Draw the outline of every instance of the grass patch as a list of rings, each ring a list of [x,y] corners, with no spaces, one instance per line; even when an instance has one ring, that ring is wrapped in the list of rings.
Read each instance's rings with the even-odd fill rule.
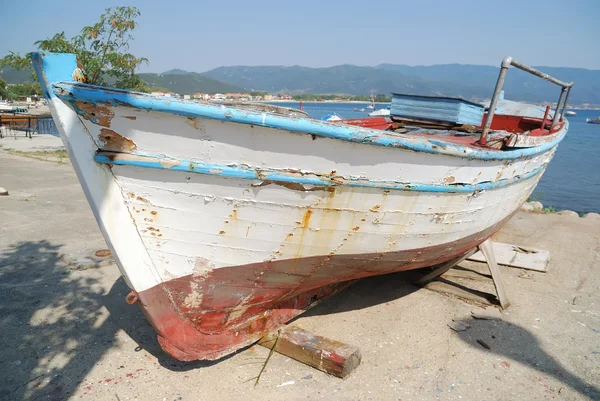
[[[545,198],[545,194],[543,193],[533,193],[535,194],[531,194],[527,201],[530,202],[535,201],[542,202]]]
[[[550,214],[553,213],[556,213],[556,209],[553,207],[546,207],[541,210],[542,213]]]
[[[69,159],[66,150],[63,149],[55,150],[25,151],[21,151],[12,149],[8,149],[7,152],[12,155],[27,157],[39,160],[55,162],[59,164],[66,164]]]

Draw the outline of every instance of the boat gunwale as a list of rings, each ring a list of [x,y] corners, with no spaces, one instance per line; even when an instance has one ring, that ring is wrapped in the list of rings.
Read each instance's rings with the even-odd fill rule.
[[[193,118],[204,118],[227,122],[259,126],[292,132],[370,145],[404,149],[425,153],[446,155],[470,159],[490,161],[495,160],[514,160],[538,155],[548,151],[557,146],[564,137],[568,129],[568,121],[556,132],[548,136],[554,138],[546,143],[533,147],[511,150],[479,149],[438,139],[432,139],[421,137],[414,137],[373,129],[359,127],[313,119],[262,112],[256,112],[230,107],[173,99],[168,97],[114,88],[110,88],[76,82],[63,81],[52,83],[54,94],[63,101],[72,102],[79,101],[88,102],[93,104],[102,103],[114,106],[120,106],[149,111],[163,112]]]
[[[442,193],[472,193],[502,188],[535,177],[546,169],[546,162],[532,170],[509,178],[499,179],[495,181],[486,181],[475,183],[445,183],[441,184],[425,183],[403,182],[387,180],[374,180],[358,177],[346,177],[327,174],[292,171],[283,169],[259,168],[204,163],[200,161],[169,158],[164,156],[135,153],[125,153],[109,151],[98,151],[93,159],[98,163],[113,165],[147,168],[217,176],[225,178],[234,178],[254,180],[265,183],[291,184],[313,186],[304,191],[316,190],[320,187],[325,190],[339,186],[374,188],[384,190],[395,190]]]

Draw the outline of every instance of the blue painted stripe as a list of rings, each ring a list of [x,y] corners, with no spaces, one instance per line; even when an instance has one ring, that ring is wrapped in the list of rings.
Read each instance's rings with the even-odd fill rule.
[[[358,178],[348,178],[323,174],[303,174],[271,169],[244,168],[244,167],[210,164],[188,160],[178,160],[153,156],[144,156],[107,152],[96,153],[94,160],[99,163],[114,165],[139,167],[193,173],[223,177],[246,179],[260,181],[270,181],[328,187],[342,186],[376,188],[384,190],[403,190],[425,192],[452,193],[469,193],[500,188],[534,177],[544,171],[545,165],[539,167],[525,174],[508,179],[499,180],[495,182],[483,182],[475,184],[436,184],[414,183],[374,180],[362,180]]]
[[[537,147],[505,151],[478,149],[424,137],[413,137],[396,133],[351,126],[306,118],[281,116],[265,113],[254,112],[227,107],[175,100],[165,97],[75,83],[54,84],[54,92],[61,99],[72,102],[81,101],[133,107],[138,109],[155,111],[196,118],[206,118],[229,122],[273,128],[281,130],[308,134],[358,143],[397,148],[402,148],[422,152],[437,154],[446,154],[470,159],[493,160],[509,160],[532,156],[548,151],[557,145],[565,135],[567,128],[552,141]]]
[[[131,107],[138,109],[161,112],[195,118],[206,118],[220,121],[259,126],[341,140],[357,143],[410,150],[434,154],[445,154],[469,159],[490,160],[511,160],[538,155],[551,149],[560,143],[567,131],[568,124],[552,141],[536,147],[508,150],[495,150],[479,149],[421,136],[417,137],[390,132],[352,126],[307,118],[282,116],[266,113],[262,113],[215,105],[176,100],[165,97],[75,83],[59,83],[53,85],[55,96],[70,102],[81,101]]]

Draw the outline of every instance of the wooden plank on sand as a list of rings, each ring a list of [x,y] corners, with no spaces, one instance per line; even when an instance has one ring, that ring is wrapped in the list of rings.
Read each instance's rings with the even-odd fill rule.
[[[320,336],[311,333],[297,327],[287,327],[281,330],[275,351],[320,370],[337,377],[343,378],[350,374],[360,363],[361,359],[361,351],[356,347],[352,346]],[[257,342],[261,345],[270,349],[274,346],[278,333],[276,332],[267,335]]]
[[[426,284],[424,288],[443,294],[450,295],[469,301],[484,305],[491,305],[496,302],[496,298],[494,295],[484,292],[468,288],[458,283],[451,282],[440,278],[438,281],[432,281]]]
[[[492,242],[493,252],[496,258],[497,264],[543,272],[547,272],[547,266],[550,256],[550,251],[502,243]],[[468,260],[483,262],[487,261],[481,250],[468,258]]]

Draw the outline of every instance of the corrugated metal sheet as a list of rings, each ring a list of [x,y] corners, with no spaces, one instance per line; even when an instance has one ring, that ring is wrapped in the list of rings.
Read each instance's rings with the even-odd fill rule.
[[[391,109],[391,115],[395,117],[403,117],[408,119],[440,122],[447,122],[462,125],[462,124],[481,125],[484,112],[484,106],[458,98],[421,96],[415,95],[393,94]]]

